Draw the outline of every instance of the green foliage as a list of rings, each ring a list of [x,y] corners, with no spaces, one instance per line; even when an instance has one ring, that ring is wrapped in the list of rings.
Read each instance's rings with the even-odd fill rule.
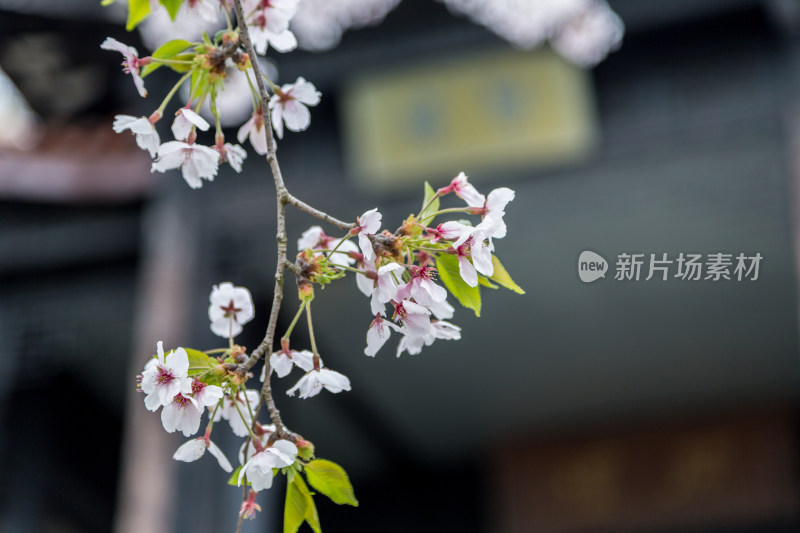
[[[172,20],[175,20],[179,9],[183,0],[160,0],[160,4],[164,6],[167,10]]]
[[[179,54],[192,46],[192,43],[179,39],[175,39],[165,43],[155,50],[151,56],[156,59],[161,59],[166,60],[170,59],[191,60],[194,58],[194,54],[186,54],[176,57]],[[165,64],[155,61],[141,68],[141,76],[144,77]],[[174,70],[180,72],[187,71],[191,68],[187,65],[168,65]]]
[[[514,282],[498,258],[494,255],[492,255],[493,275],[489,278],[502,286],[519,294],[525,294],[525,291]]]
[[[189,368],[188,375],[191,376],[201,374],[214,368],[216,361],[203,352],[189,348],[184,348],[187,354],[189,362]]]
[[[239,486],[238,479],[242,468],[242,464],[235,469],[227,482],[228,485],[235,486]]]
[[[499,286],[493,283],[487,278],[484,276],[479,274],[478,276],[478,280],[479,284],[488,288],[493,289],[497,289],[500,287]]]
[[[150,0],[128,0],[128,16],[126,26],[126,30],[129,31],[133,30],[140,22],[150,14],[151,11]]]
[[[476,316],[480,316],[481,305],[480,290],[478,286],[474,287],[470,287],[461,277],[458,264],[458,259],[455,255],[447,254],[441,254],[435,259],[439,277],[449,291],[463,306],[473,310]]]
[[[296,475],[290,483],[287,483],[287,488],[284,512],[284,533],[296,533],[304,521],[317,533],[321,533],[321,528],[316,507],[313,500],[312,494],[300,475]]]
[[[334,502],[341,505],[346,504],[358,507],[358,502],[354,494],[354,491],[347,474],[342,467],[337,464],[327,460],[321,459],[315,459],[305,465],[305,472],[309,483],[318,491],[326,496]]]
[[[424,197],[422,206],[422,210],[419,214],[419,222],[425,226],[429,226],[435,217],[434,215],[431,215],[439,210],[440,202],[438,198],[432,201],[431,201],[437,194],[427,181],[424,183]]]

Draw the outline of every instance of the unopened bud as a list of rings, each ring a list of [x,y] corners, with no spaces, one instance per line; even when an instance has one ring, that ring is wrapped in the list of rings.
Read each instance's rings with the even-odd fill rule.
[[[300,438],[299,437],[295,443],[298,450],[298,452],[301,458],[306,461],[310,460],[314,455],[315,449],[314,445],[310,441]]]
[[[314,297],[314,291],[313,284],[307,281],[298,281],[298,295],[301,301],[309,302],[312,301]]]

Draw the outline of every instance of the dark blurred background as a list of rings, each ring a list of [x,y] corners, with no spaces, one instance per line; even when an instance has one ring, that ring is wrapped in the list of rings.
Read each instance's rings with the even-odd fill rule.
[[[798,409],[799,380],[796,239],[800,150],[800,5],[788,0],[609,1],[626,28],[622,45],[594,67],[578,66],[546,44],[522,51],[485,27],[430,0],[403,0],[380,24],[344,33],[337,47],[323,53],[300,51],[274,58],[282,84],[304,75],[324,94],[307,132],[286,135],[278,151],[288,186],[295,195],[343,220],[379,206],[388,227],[419,208],[424,180],[439,188],[463,169],[482,192],[506,185],[517,192],[507,210],[508,236],[496,242],[498,254],[527,295],[485,290],[481,319],[461,307],[452,321],[463,327],[461,342],[440,341],[418,355],[395,358],[393,341],[374,359],[363,356],[369,309],[349,278],[319,292],[314,303],[324,361],[351,378],[353,392],[301,400],[282,395],[297,376],[278,381],[278,403],[290,427],[315,443],[318,454],[347,468],[361,504],[358,509],[317,501],[324,531],[358,532],[786,532],[799,530]],[[174,80],[163,69],[146,80],[152,97],[143,102],[119,68],[119,56],[98,48],[109,34],[148,53],[138,33],[129,34],[97,1],[0,0],[0,254],[0,338],[4,364],[0,377],[0,532],[232,532],[242,494],[208,457],[189,466],[170,459],[183,437],[164,434],[158,415],[145,411],[134,381],[157,342],[207,349],[218,344],[206,325],[210,286],[225,280],[251,288],[258,312],[238,342],[253,348],[262,337],[271,295],[274,254],[274,188],[266,166],[251,152],[242,175],[223,169],[214,182],[191,192],[177,173],[150,174],[147,157],[129,137],[110,130],[114,114],[148,115]],[[593,249],[613,263],[619,253],[760,253],[763,257],[757,281],[603,280],[584,285],[576,273],[579,253]],[[265,511],[243,531],[281,531],[282,488],[258,496]],[[313,218],[290,212],[290,251]],[[231,460],[239,443],[214,433]],[[292,319],[294,300],[290,289],[280,331]]]

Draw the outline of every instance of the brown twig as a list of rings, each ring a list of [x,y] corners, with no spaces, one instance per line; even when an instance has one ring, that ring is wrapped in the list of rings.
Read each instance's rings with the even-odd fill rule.
[[[348,231],[356,226],[354,223],[347,223],[339,220],[317,209],[310,206],[304,202],[289,194],[287,203],[297,208],[302,211],[328,223],[344,231]]]

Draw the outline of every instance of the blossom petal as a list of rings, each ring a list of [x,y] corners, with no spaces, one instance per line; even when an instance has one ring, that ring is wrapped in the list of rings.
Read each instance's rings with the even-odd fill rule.
[[[279,353],[273,353],[270,357],[270,363],[272,368],[279,378],[282,378],[286,376],[290,373],[293,366],[292,360],[286,354],[278,352]]]
[[[204,455],[207,448],[205,441],[203,437],[199,437],[188,441],[179,447],[173,455],[173,459],[185,462],[192,462],[197,460]]]
[[[307,105],[313,106],[319,104],[321,97],[321,93],[317,90],[313,84],[307,81],[303,77],[299,77],[293,85],[292,94],[297,100]]]
[[[217,459],[218,463],[223,470],[228,473],[232,472],[233,469],[232,466],[220,448],[212,441],[208,441],[208,449],[211,454]]]
[[[467,257],[459,255],[458,259],[459,267],[459,271],[462,278],[469,286],[473,287],[477,286],[478,282],[477,272],[475,268],[469,261]]]

